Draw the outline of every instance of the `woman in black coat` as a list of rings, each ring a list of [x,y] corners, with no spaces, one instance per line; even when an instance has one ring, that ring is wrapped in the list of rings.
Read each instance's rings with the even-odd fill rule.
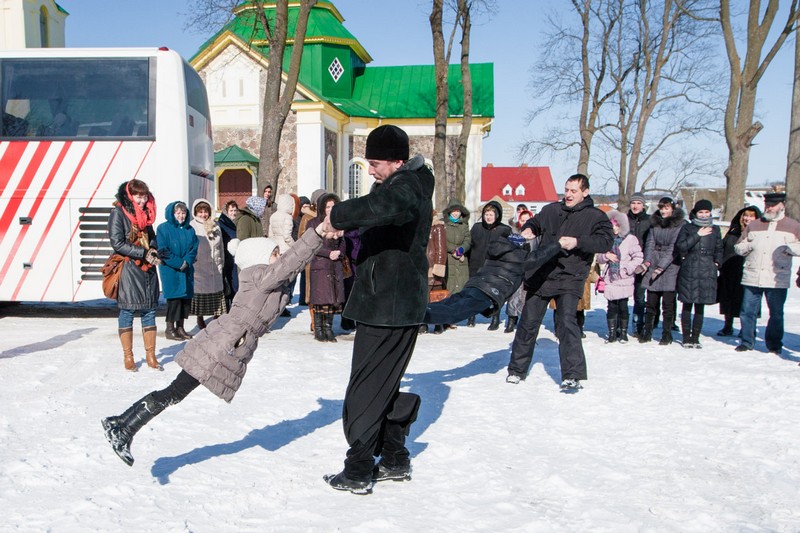
[[[228,310],[230,309],[232,301],[238,289],[238,269],[235,264],[233,255],[228,250],[228,244],[232,239],[236,239],[236,226],[235,221],[238,214],[238,205],[236,201],[230,199],[225,205],[217,221],[222,231],[222,235],[224,254],[223,275],[225,296]]]
[[[725,322],[723,328],[716,334],[721,337],[733,335],[733,319],[740,316],[743,294],[743,289],[741,283],[745,258],[735,253],[734,246],[741,236],[743,229],[751,222],[760,218],[761,213],[757,206],[749,206],[740,210],[732,219],[728,231],[723,239],[723,255],[719,274],[717,291],[720,313],[724,315]]]
[[[470,230],[471,240],[471,249],[467,252],[470,278],[476,275],[487,259],[489,246],[494,239],[506,239],[511,233],[511,228],[501,222],[502,216],[502,208],[498,202],[490,201],[482,209],[481,221],[473,225]],[[500,319],[499,311],[493,315],[489,330],[495,330],[499,328]],[[467,327],[475,327],[475,316],[468,318]]]
[[[704,318],[704,305],[716,303],[717,275],[718,268],[722,261],[722,239],[719,227],[714,225],[711,217],[712,203],[704,199],[698,201],[690,213],[690,223],[682,226],[675,245],[676,261],[680,263],[677,282],[678,299],[683,303],[681,315],[681,325],[684,348],[701,348],[699,338]],[[694,317],[691,316],[694,306]]]

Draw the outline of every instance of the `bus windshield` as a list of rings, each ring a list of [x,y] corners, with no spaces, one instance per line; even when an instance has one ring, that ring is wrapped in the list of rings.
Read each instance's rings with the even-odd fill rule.
[[[101,137],[126,138],[130,137],[142,139],[154,136],[155,109],[151,102],[155,91],[155,67],[149,63],[156,60],[148,58],[25,58],[21,59],[0,59],[0,108],[3,112],[0,127],[0,138],[11,140],[21,137],[31,140],[37,138],[82,139]]]

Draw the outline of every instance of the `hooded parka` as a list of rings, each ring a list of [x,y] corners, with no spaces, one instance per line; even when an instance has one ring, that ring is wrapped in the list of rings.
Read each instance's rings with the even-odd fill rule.
[[[158,267],[161,280],[164,299],[191,299],[194,293],[194,265],[198,248],[198,240],[194,229],[191,225],[191,213],[187,211],[187,216],[183,223],[179,223],[175,217],[174,210],[175,205],[182,202],[174,201],[165,208],[165,221],[158,226],[157,231],[160,255],[163,249],[162,264]],[[183,264],[187,265],[185,269],[181,270]]]
[[[718,265],[722,264],[723,248],[720,228],[715,225],[711,226],[712,230],[711,234],[701,237],[698,233],[700,226],[693,223],[689,223],[682,226],[675,244],[675,253],[680,263],[677,281],[677,294],[678,300],[684,303],[704,304],[709,305],[717,302],[717,283]],[[692,216],[693,222],[696,217]]]
[[[470,275],[467,255],[472,248],[471,235],[468,222],[470,213],[463,205],[456,201],[452,201],[443,212],[444,223],[447,241],[447,263],[445,287],[452,295],[459,292],[465,285]],[[453,210],[461,211],[461,215],[458,220],[454,221],[449,217]],[[459,248],[463,249],[460,257],[456,257],[454,253]]]
[[[205,223],[192,217],[190,224],[198,238],[198,246],[196,258],[194,265],[193,287],[196,294],[213,294],[222,292],[224,287],[223,280],[224,251],[223,247],[222,230],[210,217]],[[201,198],[192,203],[191,213],[194,213],[198,204],[205,203],[210,207],[210,201]]]
[[[487,257],[487,252],[491,241],[503,239],[507,238],[511,233],[511,228],[502,222],[502,207],[497,201],[491,200],[482,208],[482,214],[490,210],[495,211],[495,223],[489,224],[483,220],[473,225],[470,230],[471,240],[471,247],[468,253],[468,257],[469,277],[475,276]]]
[[[293,234],[294,214],[296,203],[294,197],[289,194],[281,194],[277,196],[275,212],[270,217],[268,232],[268,237],[273,239],[278,243],[281,253],[286,252],[294,242]]]

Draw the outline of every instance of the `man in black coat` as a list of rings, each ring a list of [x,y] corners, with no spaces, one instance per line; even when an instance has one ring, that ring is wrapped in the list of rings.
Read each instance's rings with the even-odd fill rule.
[[[566,392],[574,392],[581,388],[580,381],[587,379],[586,365],[576,311],[594,255],[609,251],[613,244],[614,235],[611,223],[605,213],[595,207],[589,192],[589,179],[581,174],[576,174],[567,179],[564,197],[561,201],[547,205],[523,226],[522,235],[526,238],[540,237],[542,245],[561,239],[562,245],[569,253],[556,256],[525,280],[526,300],[512,346],[507,382],[516,384],[526,377],[531,363],[534,347],[541,323],[551,299],[556,301],[555,323],[559,336],[559,350],[562,375],[561,389]]]
[[[629,209],[627,214],[630,226],[630,233],[636,237],[642,250],[644,250],[646,241],[650,228],[650,217],[647,213],[646,199],[642,193],[636,193],[631,196],[629,204]],[[646,290],[642,286],[644,274],[636,274],[634,281],[633,335],[637,337],[641,334],[644,324]]]
[[[422,323],[428,301],[428,264],[426,250],[430,232],[434,178],[420,154],[409,160],[409,143],[407,134],[397,126],[385,125],[377,128],[368,135],[366,146],[366,158],[376,183],[368,195],[335,204],[330,215],[330,224],[338,230],[359,229],[361,245],[356,263],[357,277],[342,316],[357,322],[350,378],[344,400],[343,417],[344,431],[349,447],[342,472],[324,478],[334,489],[369,495],[374,481],[410,479],[411,467],[405,439],[417,415],[420,399],[416,394],[399,392],[400,383],[414,350],[418,327]],[[382,457],[376,467],[374,456]]]

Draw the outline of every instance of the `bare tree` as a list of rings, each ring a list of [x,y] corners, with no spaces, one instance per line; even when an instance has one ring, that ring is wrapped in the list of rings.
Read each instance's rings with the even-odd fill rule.
[[[261,0],[252,0],[245,5],[239,0],[202,0],[195,5],[189,24],[195,27],[207,26],[219,27],[221,22],[227,22],[235,10],[254,10],[253,29],[248,46],[269,46],[266,84],[262,104],[263,108],[257,186],[260,191],[269,183],[277,191],[277,183],[282,170],[279,158],[282,130],[291,108],[298,80],[309,14],[317,0],[299,0],[298,14],[292,40],[292,49],[285,81],[283,77],[283,58],[289,32],[289,0],[275,0],[275,16],[272,22],[265,12],[265,5],[273,3]],[[263,34],[266,42],[256,42],[259,31]]]
[[[457,26],[454,24],[446,45],[443,32],[444,0],[433,0],[432,10],[429,19],[432,32],[436,89],[436,108],[433,159],[434,173],[436,177],[435,190],[436,203],[435,207],[440,211],[444,209],[448,201],[449,191],[446,158],[448,107],[449,96],[448,71],[453,41]]]
[[[730,69],[729,90],[724,119],[724,129],[728,152],[728,166],[725,172],[727,186],[724,219],[729,220],[743,204],[748,172],[750,150],[753,140],[764,126],[754,119],[754,114],[758,85],[770,63],[794,28],[798,18],[798,0],[791,0],[785,24],[765,54],[763,53],[769,33],[775,21],[779,7],[779,0],[768,0],[762,16],[761,0],[749,0],[744,62],[742,62],[738,51],[732,23],[730,0],[720,0],[720,21]]]
[[[800,39],[799,30],[795,29],[795,55],[794,78],[789,143],[787,158],[786,187],[787,196],[786,209],[788,215],[796,220],[800,219]]]

